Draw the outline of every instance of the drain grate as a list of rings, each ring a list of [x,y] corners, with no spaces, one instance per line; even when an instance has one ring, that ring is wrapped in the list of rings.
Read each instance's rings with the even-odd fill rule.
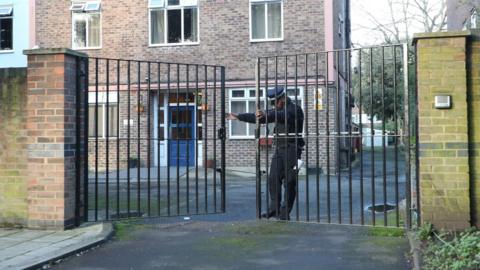
[[[390,211],[395,209],[395,207],[394,205],[386,204],[377,204],[373,206],[369,206],[366,208],[368,211],[372,211],[372,210],[377,213],[382,213],[386,211]]]

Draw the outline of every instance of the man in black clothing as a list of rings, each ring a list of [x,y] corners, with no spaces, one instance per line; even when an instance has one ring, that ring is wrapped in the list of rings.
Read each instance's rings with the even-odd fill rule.
[[[302,108],[294,103],[291,99],[287,97],[284,87],[277,87],[267,91],[267,96],[272,105],[275,109],[265,112],[258,110],[255,114],[251,113],[247,113],[239,114],[231,113],[227,115],[227,120],[238,120],[250,123],[256,123],[257,118],[261,124],[271,123],[275,124],[274,134],[276,138],[275,141],[275,152],[272,158],[271,163],[268,180],[270,197],[269,211],[261,216],[266,218],[277,217],[282,220],[288,220],[295,200],[296,192],[296,173],[298,173],[297,162],[301,157],[301,153],[305,144],[302,137],[304,116]],[[283,182],[286,198],[282,206],[282,191],[281,186]]]

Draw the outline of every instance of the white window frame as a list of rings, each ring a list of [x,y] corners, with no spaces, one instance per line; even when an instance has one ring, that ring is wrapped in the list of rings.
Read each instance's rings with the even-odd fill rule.
[[[14,38],[15,34],[14,27],[14,21],[13,6],[8,6],[8,5],[6,6],[0,6],[0,8],[4,8],[9,12],[6,12],[0,16],[0,19],[12,19],[12,48],[10,49],[1,49],[0,47],[0,54],[11,53],[15,52],[14,51]]]
[[[102,18],[101,5],[100,1],[89,1],[87,2],[72,2],[72,5],[70,9],[71,11],[71,39],[72,49],[77,50],[95,50],[102,49],[103,45],[103,30],[102,23],[103,19]],[[98,14],[100,15],[99,30],[99,36],[100,44],[99,46],[89,47],[88,44],[89,43],[88,36],[88,20],[86,20],[86,47],[77,47],[75,44],[75,30],[74,13],[87,14]],[[96,11],[86,11],[85,9],[88,3],[98,3],[100,8]],[[76,5],[77,3],[78,5],[83,4],[83,7],[80,11],[79,7],[78,9],[74,9],[74,5]]]
[[[283,41],[284,39],[284,0],[250,0],[249,11],[249,16],[250,42],[254,43],[255,42],[262,42],[279,41]],[[268,15],[267,4],[269,3],[280,3],[281,5],[281,37],[279,38],[268,38]],[[265,6],[265,13],[264,17],[265,21],[265,34],[266,38],[262,39],[253,39],[252,7],[252,5],[256,5],[257,4],[264,4]]]
[[[196,45],[200,44],[200,10],[198,2],[194,0],[196,3],[196,5],[189,4],[187,5],[182,5],[182,0],[179,1],[180,5],[168,5],[168,0],[164,0],[163,3],[164,6],[151,6],[149,2],[148,15],[148,41],[149,47],[156,47],[177,46],[181,46]],[[184,37],[184,12],[185,8],[191,8],[195,7],[197,11],[197,42],[185,42]],[[169,10],[181,10],[181,37],[182,41],[178,43],[168,43],[168,20],[167,11]],[[164,23],[165,27],[164,32],[164,37],[165,43],[152,43],[151,12],[154,10],[164,10]]]
[[[249,93],[251,90],[255,91],[255,88],[232,88],[228,90],[228,99],[229,111],[232,112],[232,105],[232,101],[242,102],[246,102],[246,110],[248,113],[249,109],[248,104],[252,101],[256,101],[256,97],[250,97]],[[254,135],[232,135],[232,121],[229,121],[229,139],[235,140],[250,139],[255,139]],[[303,86],[297,86],[299,93],[297,96],[297,100],[299,100],[301,104],[301,108],[305,110],[305,102],[303,98],[304,88]],[[244,91],[245,94],[244,97],[232,97],[233,91]],[[266,101],[266,93],[265,88],[260,88],[261,91],[263,91],[263,97],[260,98],[260,101]],[[249,134],[249,123],[247,123],[247,128],[245,134]],[[295,96],[288,96],[293,101],[291,102],[295,102]],[[288,90],[292,90],[296,87],[292,86],[288,86]],[[272,133],[268,136],[270,137],[273,135]],[[270,131],[273,132],[273,130]]]
[[[98,115],[98,119],[103,118],[102,125],[102,136],[98,136],[99,139],[106,139],[107,124],[106,122],[107,110],[106,112],[107,106],[107,96],[106,92],[98,92],[98,108],[103,107],[103,113]],[[108,102],[109,106],[116,105],[118,110],[120,109],[117,94],[112,92],[108,94]],[[93,105],[97,104],[97,97],[95,92],[90,92],[88,102],[89,108]],[[117,127],[117,135],[115,136],[110,135],[108,138],[111,139],[116,139],[120,134],[120,127]],[[91,136],[88,134],[88,139],[96,138],[96,136]],[[89,121],[93,121],[96,119],[89,119]]]

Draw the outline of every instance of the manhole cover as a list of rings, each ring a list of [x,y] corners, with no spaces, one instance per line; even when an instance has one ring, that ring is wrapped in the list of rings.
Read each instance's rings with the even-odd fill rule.
[[[374,212],[381,213],[386,211],[390,211],[394,209],[395,209],[395,207],[394,205],[386,204],[377,204],[373,206],[368,206],[367,209],[368,211],[372,211],[373,210]]]

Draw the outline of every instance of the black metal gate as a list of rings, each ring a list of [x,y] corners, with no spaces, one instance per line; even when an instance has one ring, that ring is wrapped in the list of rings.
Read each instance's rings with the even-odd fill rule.
[[[77,100],[82,100],[77,108],[77,146],[82,155],[77,155],[77,180],[83,196],[77,199],[78,213],[86,221],[111,220],[133,217],[155,217],[220,213],[225,212],[225,93],[225,68],[221,66],[98,58],[79,58],[77,66]]]
[[[413,162],[416,158],[414,128],[412,113],[409,109],[411,104],[415,104],[415,90],[409,88],[409,60],[408,45],[395,45],[280,56],[258,57],[256,70],[257,94],[257,110],[278,110],[267,103],[264,89],[284,87],[291,101],[301,106],[304,112],[303,133],[285,134],[298,144],[298,138],[304,138],[305,147],[294,147],[296,153],[285,153],[285,155],[296,155],[302,151],[303,168],[294,172],[294,191],[296,199],[289,216],[289,220],[347,224],[395,226],[411,226],[412,219],[419,219],[415,208],[418,203],[418,185]],[[262,219],[261,213],[273,212],[269,185],[283,185],[281,209],[274,209],[274,215],[279,215],[287,208],[284,204],[289,188],[284,179],[280,183],[272,174],[270,161],[275,152],[287,151],[278,147],[278,142],[286,138],[274,130],[275,122],[264,124],[257,123],[256,137],[258,145],[257,157],[257,216]],[[289,170],[295,169],[290,165]]]

